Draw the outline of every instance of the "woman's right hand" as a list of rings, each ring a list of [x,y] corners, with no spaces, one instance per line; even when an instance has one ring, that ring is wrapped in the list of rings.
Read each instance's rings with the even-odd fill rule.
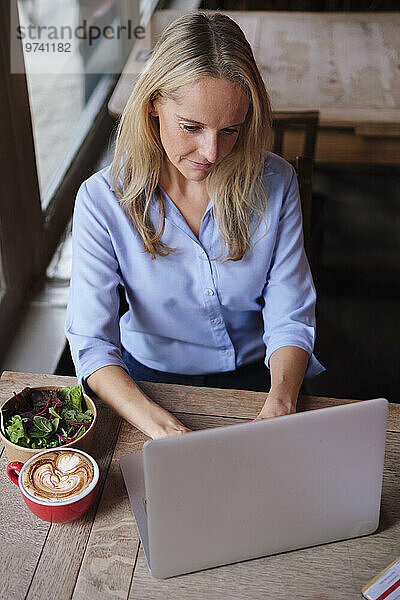
[[[87,380],[88,385],[100,398],[110,406],[122,417],[150,438],[155,439],[187,433],[191,431],[173,415],[149,398],[131,378],[125,370],[119,366],[111,365],[101,368],[90,375]]]

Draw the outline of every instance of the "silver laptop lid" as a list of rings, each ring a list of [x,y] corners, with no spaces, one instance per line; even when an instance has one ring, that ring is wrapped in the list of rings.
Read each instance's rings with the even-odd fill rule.
[[[155,577],[166,577],[238,561],[371,533],[378,527],[388,408],[388,401],[383,398],[305,412],[267,420],[199,431],[179,436],[146,442],[143,450],[151,571]]]

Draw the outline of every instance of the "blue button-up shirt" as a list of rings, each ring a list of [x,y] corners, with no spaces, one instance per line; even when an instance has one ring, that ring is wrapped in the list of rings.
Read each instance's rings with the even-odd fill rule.
[[[73,224],[73,258],[70,295],[67,313],[66,330],[79,380],[84,382],[91,373],[106,365],[124,365],[121,354],[121,344],[140,362],[150,368],[181,374],[201,374],[228,371],[263,358],[268,367],[271,354],[280,347],[291,345],[301,348],[311,354],[305,377],[317,374],[325,370],[312,354],[315,337],[315,290],[303,246],[302,219],[296,174],[292,166],[277,155],[268,152],[264,170],[268,200],[268,213],[259,223],[256,216],[251,220],[251,245],[241,260],[223,262],[214,259],[227,256],[217,225],[213,217],[211,200],[203,217],[198,239],[191,230],[179,210],[164,191],[165,225],[162,241],[177,251],[153,260],[145,251],[133,223],[121,207],[109,181],[109,167],[95,174],[82,185],[77,196]],[[120,282],[125,288],[129,309],[119,320],[119,297],[117,287]],[[160,220],[155,197],[149,214],[158,230]]]

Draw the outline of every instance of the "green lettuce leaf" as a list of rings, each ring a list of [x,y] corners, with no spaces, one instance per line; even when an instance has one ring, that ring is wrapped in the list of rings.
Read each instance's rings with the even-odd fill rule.
[[[55,418],[51,420],[53,431],[54,432],[56,432],[58,428],[60,421],[60,417],[56,411],[51,407],[47,410],[49,410],[49,414],[53,416]]]
[[[62,418],[71,421],[77,421],[76,416],[78,413],[79,412],[72,408],[71,408],[68,406],[67,406],[61,411]]]
[[[62,417],[67,420],[72,421],[83,423],[90,423],[93,419],[93,413],[89,409],[83,413],[76,410],[67,405],[67,406],[63,408],[62,413]]]
[[[62,388],[58,391],[58,395],[65,399],[66,403],[68,404],[78,412],[82,412],[82,394],[81,385],[75,386],[69,386]]]
[[[21,416],[17,414],[12,417],[8,422],[8,426],[6,428],[7,433],[11,442],[21,445],[27,446],[29,443],[29,439],[25,431],[23,422]],[[24,444],[21,443],[24,442]]]
[[[49,410],[49,414],[50,414],[56,418],[59,418],[59,415],[58,414],[53,407],[49,407],[48,412]]]
[[[48,418],[41,416],[33,416],[33,426],[29,432],[30,437],[37,438],[41,438],[45,437],[53,432],[53,428],[52,424]]]

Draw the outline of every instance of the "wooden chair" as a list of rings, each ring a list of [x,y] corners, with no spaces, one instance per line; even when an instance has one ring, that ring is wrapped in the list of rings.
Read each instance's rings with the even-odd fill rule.
[[[315,110],[309,111],[285,111],[273,112],[272,117],[272,126],[274,137],[272,151],[290,160],[291,156],[285,156],[285,146],[284,142],[286,137],[290,138],[293,133],[299,133],[303,134],[303,147],[299,155],[306,157],[311,157],[314,161],[316,141],[319,121],[319,111]]]
[[[296,169],[298,181],[302,212],[303,220],[303,224],[304,244],[307,256],[311,264],[312,255],[311,250],[311,235],[312,213],[312,188],[313,166],[313,159],[305,156],[300,156],[296,158]]]
[[[272,127],[274,136],[272,150],[277,154],[282,156],[294,164],[297,173],[303,217],[304,245],[310,263],[314,263],[316,258],[311,251],[312,213],[312,188],[313,170],[316,142],[319,120],[319,111],[315,110],[309,111],[285,111],[273,112]],[[289,144],[285,144],[285,139],[291,137],[294,132],[297,137],[296,151],[299,150],[298,138],[299,132],[302,136],[302,146],[298,155],[294,156]]]

